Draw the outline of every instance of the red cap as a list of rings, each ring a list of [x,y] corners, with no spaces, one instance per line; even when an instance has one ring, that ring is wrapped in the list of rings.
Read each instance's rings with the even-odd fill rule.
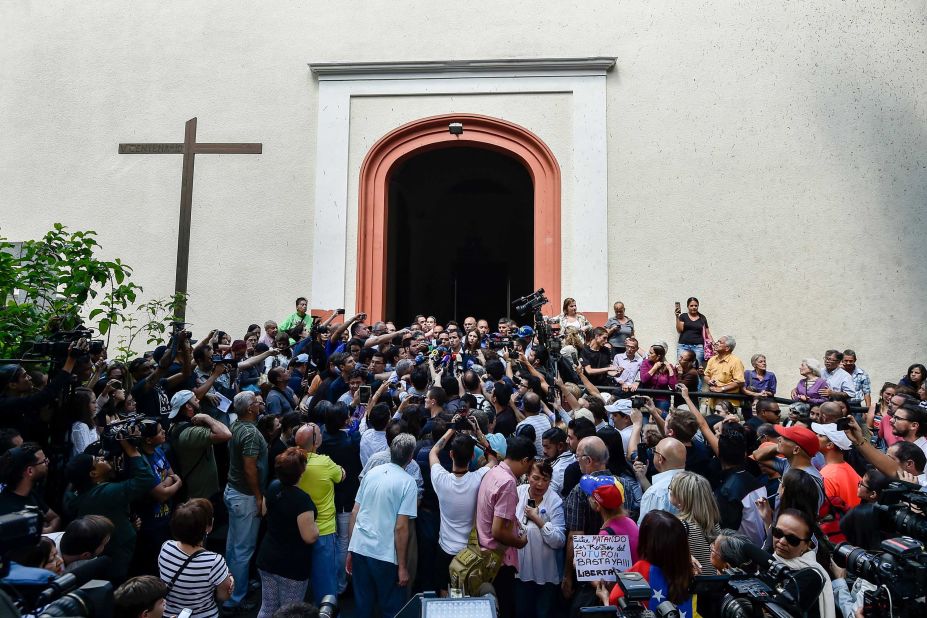
[[[811,429],[799,424],[786,427],[778,424],[774,427],[777,434],[782,437],[794,442],[806,452],[809,456],[813,456],[818,453],[820,444],[817,435]]]
[[[608,484],[597,487],[592,494],[592,498],[603,507],[611,511],[618,509],[623,503],[623,499],[622,490],[615,484]]]

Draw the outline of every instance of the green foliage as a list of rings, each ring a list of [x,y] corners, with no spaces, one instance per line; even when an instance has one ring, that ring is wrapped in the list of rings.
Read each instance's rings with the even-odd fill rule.
[[[138,319],[135,314],[127,314],[124,318],[122,324],[124,334],[119,339],[119,344],[116,348],[115,360],[126,363],[137,355],[134,345],[140,336],[145,336],[148,346],[156,346],[167,342],[170,332],[171,322],[175,321],[177,311],[186,304],[187,294],[176,293],[170,297],[163,299],[155,299],[139,305],[135,308],[135,313],[142,313],[142,318]]]
[[[28,351],[32,342],[48,335],[50,326],[54,323],[60,331],[76,328],[85,317],[85,325],[97,329],[103,336],[113,327],[123,322],[126,309],[134,302],[142,288],[129,280],[133,270],[119,259],[102,260],[95,256],[100,247],[94,231],[69,231],[63,224],[57,223],[42,239],[24,241],[18,254],[14,253],[15,246],[0,237],[0,298],[5,299],[5,306],[0,313],[0,357],[17,357]],[[89,305],[96,305],[88,314],[84,314]]]

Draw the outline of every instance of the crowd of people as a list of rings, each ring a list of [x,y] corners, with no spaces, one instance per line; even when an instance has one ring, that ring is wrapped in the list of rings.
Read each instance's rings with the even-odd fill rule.
[[[42,542],[9,553],[20,579],[49,577],[79,569],[115,582],[117,615],[155,618],[189,609],[196,618],[259,610],[259,617],[312,615],[327,597],[353,595],[354,616],[395,616],[415,591],[437,590],[442,596],[493,594],[503,618],[578,615],[579,608],[619,603],[623,590],[612,581],[581,581],[574,570],[574,538],[584,535],[626,536],[632,572],[640,573],[652,586],[651,608],[668,599],[688,615],[716,616],[719,595],[692,592],[695,576],[762,569],[745,545],[767,550],[775,562],[819,571],[826,584],[811,615],[850,618],[863,605],[860,589],[832,559],[833,544],[844,540],[873,551],[889,533],[880,529],[873,505],[892,480],[927,486],[927,367],[913,363],[897,382],[885,382],[876,394],[854,351],[832,349],[803,360],[794,379],[775,375],[760,352],[744,368],[733,335],[714,337],[695,297],[676,307],[676,361],[668,342],[644,340],[620,301],[604,326],[592,325],[569,298],[548,325],[560,343],[557,360],[529,323],[468,317],[459,323],[419,314],[407,325],[334,311],[324,319],[308,315],[305,297],[284,321],[252,325],[239,339],[219,330],[196,335],[177,330],[165,344],[122,365],[76,341],[50,375],[28,365],[0,365],[0,515],[36,508],[44,518]]]

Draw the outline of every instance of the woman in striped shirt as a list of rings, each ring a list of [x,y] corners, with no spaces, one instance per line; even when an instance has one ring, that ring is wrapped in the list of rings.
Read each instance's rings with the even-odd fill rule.
[[[204,549],[206,536],[213,528],[213,507],[207,499],[197,498],[188,501],[177,508],[171,521],[171,532],[175,540],[165,542],[162,546],[158,560],[160,577],[169,587],[165,608],[165,615],[176,615],[186,608],[192,610],[192,618],[216,618],[219,614],[217,603],[230,598],[234,583],[224,558],[220,555]]]

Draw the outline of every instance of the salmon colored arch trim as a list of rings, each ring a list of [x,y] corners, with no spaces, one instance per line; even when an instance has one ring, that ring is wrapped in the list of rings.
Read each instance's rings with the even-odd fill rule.
[[[561,180],[559,164],[547,145],[527,129],[505,120],[474,114],[451,114],[424,118],[403,125],[384,136],[370,149],[360,169],[359,184],[358,247],[356,291],[356,309],[367,313],[371,321],[385,318],[387,280],[388,181],[392,171],[398,163],[412,156],[435,149],[454,147],[473,147],[491,149],[516,158],[524,164],[532,179],[534,187],[534,288],[543,288],[551,302],[544,308],[551,315],[559,313],[561,273]],[[448,125],[452,122],[463,123],[463,133],[455,136],[449,132]]]

